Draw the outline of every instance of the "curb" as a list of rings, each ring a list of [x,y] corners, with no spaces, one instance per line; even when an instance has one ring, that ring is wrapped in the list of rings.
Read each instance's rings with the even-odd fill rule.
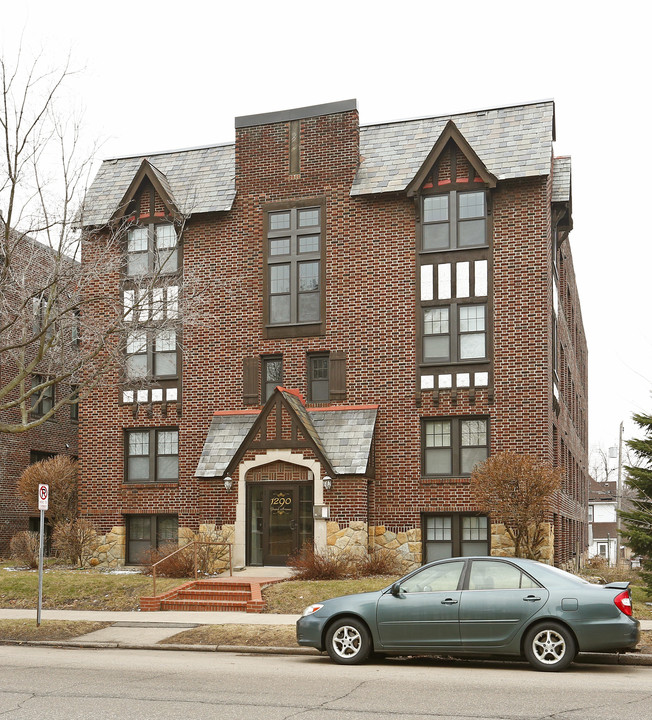
[[[226,652],[254,654],[309,656],[317,657],[324,654],[313,648],[306,648],[298,647],[294,648],[265,646],[213,645],[172,644],[136,644],[116,642],[50,641],[22,641],[2,640],[0,645],[25,646],[38,646],[64,648],[89,649],[119,649],[142,650],[206,652]],[[652,654],[632,653],[579,653],[574,662],[584,664],[620,665],[625,666],[652,666]],[[467,659],[482,659],[480,658],[463,658]]]

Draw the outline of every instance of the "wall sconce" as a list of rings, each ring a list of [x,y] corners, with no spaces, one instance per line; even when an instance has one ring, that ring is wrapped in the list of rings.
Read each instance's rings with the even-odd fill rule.
[[[227,492],[232,490],[233,485],[233,481],[231,477],[227,475],[224,479],[224,487]]]
[[[325,476],[323,479],[323,485],[324,489],[328,491],[332,488],[332,478],[329,476]]]

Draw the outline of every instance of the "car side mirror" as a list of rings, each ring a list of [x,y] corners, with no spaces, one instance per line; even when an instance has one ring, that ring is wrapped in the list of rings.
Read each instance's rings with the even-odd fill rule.
[[[391,594],[396,597],[399,597],[402,593],[404,591],[402,591],[400,582],[397,582],[392,585],[391,590]]]

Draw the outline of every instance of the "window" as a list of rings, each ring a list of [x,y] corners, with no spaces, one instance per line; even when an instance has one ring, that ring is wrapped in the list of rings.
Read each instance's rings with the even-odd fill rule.
[[[487,244],[486,229],[486,197],[484,191],[463,192],[453,191],[446,194],[431,195],[423,197],[422,250],[433,251],[483,246]]]
[[[266,256],[267,262],[266,293],[266,323],[269,327],[293,325],[313,325],[322,322],[323,267],[322,262],[323,242],[322,207],[301,207],[270,211],[266,214],[267,220]]]
[[[79,422],[79,389],[77,385],[71,385],[71,393],[70,397],[73,402],[70,405],[70,419],[74,422]]]
[[[278,385],[282,385],[283,379],[283,368],[282,357],[278,356],[274,357],[262,358],[262,371],[261,386],[263,394],[262,402],[266,402],[272,394],[274,390]]]
[[[422,517],[422,534],[424,538],[424,563],[451,557],[465,557],[477,555],[488,555],[490,551],[490,523],[486,516],[469,514],[454,513],[450,514],[427,514]]]
[[[468,590],[534,589],[540,587],[535,581],[515,566],[505,562],[485,560],[474,560],[471,564],[468,585]]]
[[[79,309],[74,309],[73,313],[71,331],[71,341],[73,346],[77,347],[80,343],[80,322],[81,314]]]
[[[174,515],[131,515],[126,517],[127,541],[127,552],[126,563],[131,564],[145,564],[150,562],[149,554],[164,544],[178,544],[178,517]]]
[[[330,399],[329,386],[329,355],[325,354],[308,355],[309,391],[309,400],[312,402],[326,402]]]
[[[52,411],[55,403],[55,387],[53,383],[42,388],[43,384],[49,382],[46,377],[39,375],[33,375],[32,379],[31,412],[33,416],[41,417]]]
[[[130,482],[144,483],[159,481],[178,481],[178,430],[170,428],[158,429],[130,430],[126,432],[126,446],[125,481]]]
[[[141,380],[149,378],[177,378],[178,354],[177,334],[175,330],[166,329],[158,331],[148,330],[135,330],[129,333],[127,337],[125,375],[128,380]]]
[[[455,303],[449,306],[427,307],[423,309],[423,352],[424,360],[430,362],[450,362],[483,360],[487,358],[487,328],[485,304],[471,305]]]
[[[423,440],[423,468],[425,476],[460,476],[469,475],[476,464],[485,460],[488,456],[489,447],[488,432],[488,420],[484,418],[444,418],[424,420],[422,436]]]
[[[155,273],[167,274],[176,272],[179,268],[178,241],[176,230],[174,225],[168,223],[152,224],[146,226],[133,228],[128,231],[126,272],[127,276],[138,276]]]
[[[424,592],[439,592],[454,591],[459,588],[460,581],[464,567],[464,561],[447,563],[424,569],[414,574],[401,583],[400,590],[407,593]]]

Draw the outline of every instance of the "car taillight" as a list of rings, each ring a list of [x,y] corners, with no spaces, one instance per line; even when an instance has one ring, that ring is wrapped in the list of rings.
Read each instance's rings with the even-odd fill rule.
[[[630,596],[628,591],[626,590],[617,595],[614,599],[615,604],[621,612],[628,616],[632,616],[632,604]]]

